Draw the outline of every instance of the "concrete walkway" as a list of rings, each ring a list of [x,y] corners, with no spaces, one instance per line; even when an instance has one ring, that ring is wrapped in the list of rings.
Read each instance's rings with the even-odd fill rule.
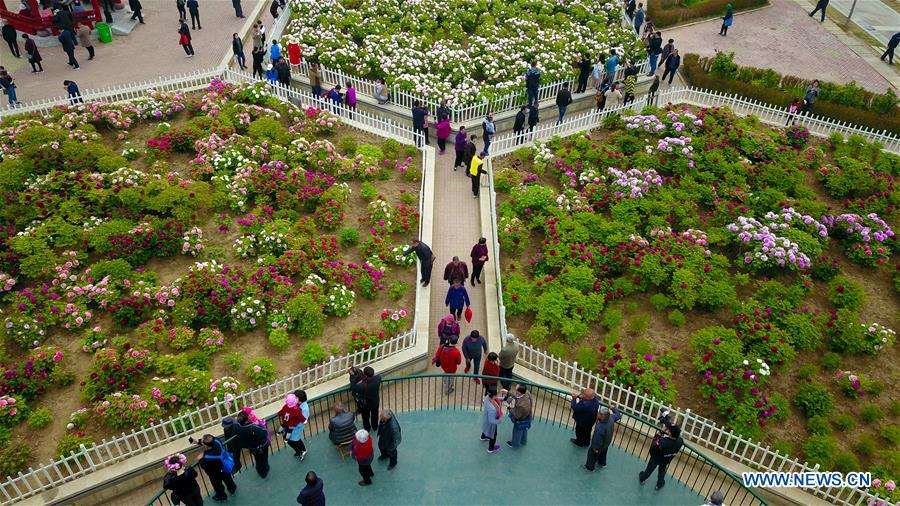
[[[885,67],[884,71],[891,75],[892,71],[889,66],[878,61],[877,56],[872,63],[852,49],[828,27],[807,15],[809,11],[793,0],[770,0],[770,7],[743,14],[738,13],[727,37],[718,36],[721,20],[714,20],[664,31],[662,35],[664,39],[674,38],[676,46],[682,54],[693,53],[713,57],[717,51],[735,52],[735,62],[740,65],[773,69],[780,73],[810,79],[819,79],[832,82],[847,83],[854,80],[861,86],[873,92],[882,93],[893,83],[874,68],[877,63]],[[840,32],[838,27],[826,19],[826,24],[831,24]]]
[[[871,36],[886,46],[891,36],[900,30],[900,14],[880,0],[857,0],[852,16],[851,21],[861,27]],[[846,17],[850,12],[854,0],[830,0],[828,8],[834,8]]]

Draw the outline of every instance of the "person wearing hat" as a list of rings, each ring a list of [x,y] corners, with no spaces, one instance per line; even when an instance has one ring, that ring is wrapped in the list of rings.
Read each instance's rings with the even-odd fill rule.
[[[277,72],[274,67],[270,62],[266,68],[266,78],[269,83],[274,86],[278,81],[278,76]]]
[[[717,490],[712,493],[707,502],[702,506],[723,506],[724,500],[724,495],[719,491]]]
[[[607,467],[607,454],[614,435],[615,423],[623,417],[614,404],[610,404],[609,408],[605,407],[601,407],[597,413],[595,426],[593,435],[591,439],[588,451],[586,464],[582,466],[585,470],[593,472],[598,461],[601,468]]]
[[[253,456],[257,473],[262,478],[266,478],[269,471],[268,454],[270,443],[268,430],[262,425],[252,422],[247,411],[242,411],[235,417],[236,423],[234,426],[237,442],[241,448],[247,448]]]
[[[236,422],[234,417],[228,416],[223,418],[221,425],[223,429],[223,435],[222,440],[230,442],[225,444],[227,450],[233,455],[238,455],[241,449],[239,444],[236,438],[232,439],[236,434],[235,426]],[[234,461],[233,473],[237,473],[242,467],[242,463],[240,458],[235,458]]]
[[[302,436],[305,424],[309,416],[309,410],[306,400],[306,395],[303,390],[299,390],[295,393],[287,394],[284,404],[278,413],[278,417],[281,423],[281,432],[286,442],[294,451],[294,456],[298,458],[302,461],[305,457],[307,451],[303,441]]]
[[[368,431],[361,429],[355,435],[351,443],[351,454],[358,465],[359,472],[363,479],[357,483],[361,486],[367,486],[371,484],[374,473],[371,466],[373,459],[374,453],[372,441]]]

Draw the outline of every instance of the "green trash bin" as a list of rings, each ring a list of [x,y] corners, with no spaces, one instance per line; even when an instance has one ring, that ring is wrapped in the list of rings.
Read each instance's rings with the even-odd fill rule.
[[[103,43],[108,43],[112,42],[112,38],[111,29],[110,25],[104,22],[97,22],[96,26],[98,33],[99,41]]]

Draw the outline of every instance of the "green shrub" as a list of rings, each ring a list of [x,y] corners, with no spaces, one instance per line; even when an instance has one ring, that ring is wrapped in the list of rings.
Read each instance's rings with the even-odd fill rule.
[[[873,98],[869,108],[875,113],[887,115],[892,114],[896,114],[898,103],[898,98],[892,88],[888,88],[885,94],[877,95]]]
[[[833,468],[837,471],[845,473],[853,471],[857,471],[861,469],[859,461],[853,453],[845,452],[840,452],[834,457],[833,464]]]
[[[870,404],[863,407],[860,412],[860,416],[864,422],[868,423],[872,423],[879,420],[883,418],[884,415],[883,412],[879,406],[874,404]]]
[[[900,446],[900,425],[892,424],[882,427],[879,433],[881,437],[890,442],[894,447]]]
[[[888,411],[892,417],[895,417],[900,416],[900,400],[893,400],[889,405]]]
[[[257,357],[248,364],[246,371],[247,376],[253,384],[258,386],[272,382],[275,378],[275,373],[276,371],[274,363],[270,358],[264,357]]]
[[[537,322],[532,325],[528,331],[527,335],[529,342],[535,345],[543,345],[546,341],[548,337],[550,332],[549,328],[545,325]]]
[[[807,378],[815,378],[819,372],[819,368],[814,364],[806,364],[797,369],[797,377],[802,379]]]
[[[797,392],[794,398],[795,405],[809,418],[819,415],[829,415],[833,407],[833,397],[823,384],[815,381],[802,383]]]
[[[290,345],[290,336],[287,330],[280,327],[269,330],[268,341],[277,351],[282,351]]]
[[[784,317],[780,325],[788,342],[794,346],[797,350],[813,350],[819,347],[821,343],[821,332],[810,317],[801,313],[793,313]]]
[[[861,434],[854,448],[858,454],[865,456],[871,456],[875,454],[879,446],[878,446],[873,438],[868,434]]]
[[[30,446],[21,441],[17,441],[3,447],[0,451],[0,477],[12,476],[26,469],[26,466],[31,457],[31,450]]]
[[[597,352],[592,348],[588,346],[580,346],[576,351],[576,360],[581,368],[591,371],[597,370],[599,365],[599,360]]]
[[[832,432],[828,416],[813,416],[807,420],[807,427],[810,434],[819,435],[831,435]]]
[[[735,12],[760,7],[768,4],[768,0],[708,0],[699,2],[695,1],[675,0],[647,0],[647,17],[652,17],[655,28],[665,28],[685,24],[694,21],[721,17],[724,13],[726,4],[731,3]]]
[[[832,352],[827,352],[822,357],[822,367],[827,370],[836,370],[841,369],[842,365],[842,358],[839,354]]]
[[[625,313],[630,315],[635,313],[638,311],[639,307],[638,303],[634,301],[631,301],[625,304]]]
[[[28,426],[34,429],[40,429],[49,425],[52,421],[52,416],[48,408],[39,408],[30,412],[27,419]]]
[[[686,318],[683,312],[678,309],[673,309],[675,310],[670,311],[668,315],[668,319],[671,324],[677,327],[683,326],[686,322]]]
[[[833,303],[836,308],[854,311],[859,309],[865,301],[865,291],[862,285],[851,279],[844,276],[836,276],[829,284],[829,300]]]
[[[223,359],[224,364],[232,371],[237,371],[241,369],[243,365],[244,360],[244,356],[242,353],[234,351],[236,352],[231,352],[225,355]],[[157,360],[158,365],[159,360]]]
[[[789,441],[781,440],[777,440],[772,445],[772,449],[784,455],[792,455],[794,452],[793,444]]]
[[[58,456],[62,458],[71,454],[74,452],[79,452],[81,449],[81,444],[88,448],[95,443],[90,436],[79,436],[78,434],[65,434],[65,435],[57,440],[56,451]]]
[[[359,231],[355,228],[345,227],[340,230],[338,234],[338,242],[341,248],[349,248],[358,244],[359,240]]]
[[[387,291],[390,296],[393,300],[399,300],[403,298],[408,288],[408,284],[395,280],[391,280],[388,284]]]
[[[361,198],[367,201],[373,201],[378,197],[379,193],[377,189],[373,184],[368,182],[364,182],[361,186],[360,193]]]
[[[355,137],[351,135],[349,135],[339,139],[337,143],[338,148],[348,157],[352,157],[355,155],[358,143]]]
[[[322,345],[314,341],[308,341],[305,345],[301,354],[300,359],[303,364],[307,366],[312,366],[323,362],[329,357],[326,351],[322,346]]]
[[[292,323],[301,338],[313,338],[321,335],[324,329],[325,314],[322,311],[321,303],[316,302],[312,296],[308,294],[299,294],[298,296],[288,301],[285,307],[285,314]]]
[[[609,330],[617,329],[621,324],[624,318],[621,310],[614,308],[609,308],[604,311],[601,318],[601,322],[604,327]]]
[[[630,334],[635,335],[642,335],[647,329],[649,325],[649,321],[650,317],[647,315],[636,315],[629,318],[627,327]]]
[[[382,144],[381,148],[384,154],[384,156],[390,159],[396,159],[400,157],[401,153],[402,147],[399,142],[393,139],[386,139]]]
[[[650,297],[649,301],[656,310],[661,312],[668,308],[671,304],[669,297],[662,293],[657,293]]]
[[[550,343],[547,349],[548,353],[552,356],[563,359],[568,355],[568,350],[565,344],[559,341],[554,341]]]
[[[249,136],[256,141],[262,141],[267,140],[282,145],[289,143],[291,139],[291,135],[288,131],[277,119],[266,116],[257,119],[251,122],[248,132]]]
[[[838,431],[845,432],[853,429],[855,422],[853,417],[847,414],[841,414],[834,418],[834,424]]]
[[[819,464],[822,469],[830,469],[838,452],[838,447],[835,439],[831,436],[819,435],[811,435],[802,446],[803,452],[807,460],[811,464]]]

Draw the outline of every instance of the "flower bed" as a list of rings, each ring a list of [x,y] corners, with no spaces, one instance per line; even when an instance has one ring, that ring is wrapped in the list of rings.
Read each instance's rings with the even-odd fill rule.
[[[61,451],[201,406],[215,398],[228,406],[244,385],[259,385],[353,348],[355,328],[384,326],[386,338],[408,330],[414,293],[407,285],[415,266],[391,251],[408,243],[418,228],[418,152],[413,148],[347,132],[338,119],[316,108],[301,109],[273,98],[264,84],[234,86],[217,80],[200,93],[154,93],[128,104],[90,104],[58,108],[46,116],[9,118],[0,125],[0,188],[6,200],[0,218],[0,394],[3,398],[3,437],[23,438],[42,461],[56,454],[44,441],[58,438]],[[34,417],[34,428],[26,428],[22,416],[45,405],[49,410]],[[344,237],[360,236],[379,245],[371,250]]]
[[[893,444],[855,457],[858,441],[892,441],[897,425],[882,419],[884,412],[900,413],[900,403],[881,392],[895,380],[898,349],[893,346],[900,298],[891,277],[897,270],[893,182],[900,172],[900,159],[856,138],[819,141],[793,131],[762,127],[755,118],[739,118],[720,108],[693,110],[672,107],[607,119],[606,128],[524,149],[494,162],[503,293],[509,328],[518,336],[633,389],[717,419],[737,433],[768,442],[836,470],[869,468],[884,481],[897,478],[899,453]],[[805,439],[804,423],[815,439]],[[867,420],[856,428],[853,417]]]
[[[488,2],[474,0],[386,2],[337,0],[318,1],[302,0],[292,3],[293,16],[281,40],[300,42],[305,58],[348,74],[372,79],[380,77],[399,88],[437,99],[447,98],[451,104],[469,104],[524,90],[524,74],[531,60],[538,61],[544,84],[570,78],[576,58],[585,53],[595,56],[616,47],[631,59],[640,60],[644,54],[630,29],[621,26],[619,4],[609,1],[594,3],[577,0],[563,5],[545,0],[532,1]]]

